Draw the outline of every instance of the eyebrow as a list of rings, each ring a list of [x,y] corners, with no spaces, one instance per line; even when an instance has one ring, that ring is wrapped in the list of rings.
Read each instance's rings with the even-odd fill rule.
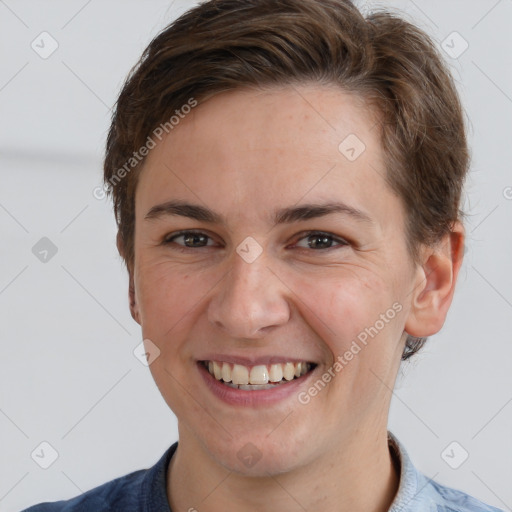
[[[297,206],[288,207],[276,210],[271,218],[274,225],[291,223],[313,219],[337,213],[349,216],[357,221],[366,223],[373,224],[374,222],[369,215],[358,209],[342,202],[332,202],[323,204],[305,204]],[[168,216],[180,216],[204,222],[218,224],[226,224],[224,217],[218,213],[206,207],[177,200],[173,200],[153,206],[145,216],[145,220],[153,220]]]

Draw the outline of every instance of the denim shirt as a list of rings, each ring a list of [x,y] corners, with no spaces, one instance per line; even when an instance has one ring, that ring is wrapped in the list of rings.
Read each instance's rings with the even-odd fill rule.
[[[49,503],[47,502],[33,506],[21,512],[172,512],[169,506],[166,490],[167,470],[170,460],[178,445],[177,441],[169,447],[157,463],[148,469],[135,471],[94,488],[77,497],[68,500]],[[426,477],[415,468],[404,447],[392,433],[388,431],[388,443],[400,465],[400,475],[399,488],[388,512],[504,512],[503,510],[487,505],[465,493],[442,485]]]

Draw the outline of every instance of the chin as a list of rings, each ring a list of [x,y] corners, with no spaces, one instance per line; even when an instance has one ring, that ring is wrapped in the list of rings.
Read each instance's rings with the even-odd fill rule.
[[[259,435],[252,435],[234,436],[224,445],[220,445],[218,439],[210,439],[211,443],[206,443],[206,448],[213,459],[227,470],[244,476],[261,477],[266,477],[288,472],[303,465],[305,456],[304,449],[305,443],[294,440],[288,435],[286,440],[276,435],[275,440],[270,439],[267,433]]]

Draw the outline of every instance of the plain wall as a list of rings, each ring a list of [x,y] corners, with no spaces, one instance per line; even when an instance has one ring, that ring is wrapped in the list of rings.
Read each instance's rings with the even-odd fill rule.
[[[148,370],[132,353],[141,340],[140,328],[130,317],[127,298],[127,275],[115,247],[115,226],[111,204],[95,198],[92,191],[101,184],[102,155],[113,103],[126,75],[152,37],[175,17],[195,3],[184,1],[12,1],[0,2],[0,234],[0,341],[0,511],[17,511],[34,503],[66,499],[123,474],[152,465],[177,438],[176,419],[159,394]],[[512,273],[510,265],[512,250],[512,140],[512,2],[508,0],[405,1],[379,2],[398,9],[433,36],[440,46],[446,39],[456,52],[464,42],[452,33],[456,30],[469,46],[458,58],[445,55],[452,68],[469,118],[472,164],[463,207],[469,213],[467,251],[451,309],[444,327],[412,362],[403,364],[392,401],[389,428],[404,443],[415,465],[430,478],[460,489],[504,510],[512,510]],[[45,440],[58,452],[58,459],[47,470],[37,466],[30,454]],[[457,470],[449,467],[440,454],[455,440],[470,456]],[[44,60],[30,45],[45,30],[59,43],[56,51]],[[37,259],[32,248],[46,236],[58,251],[46,263]],[[360,1],[363,10],[377,3]]]

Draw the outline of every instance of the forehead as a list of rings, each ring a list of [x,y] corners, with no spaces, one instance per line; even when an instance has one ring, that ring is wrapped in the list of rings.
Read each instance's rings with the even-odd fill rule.
[[[284,207],[302,200],[312,202],[341,200],[356,207],[370,204],[377,216],[379,208],[386,209],[394,198],[383,179],[385,173],[379,128],[374,113],[361,98],[332,87],[312,86],[291,86],[262,90],[244,89],[220,93],[194,108],[149,152],[139,182],[136,196],[146,210],[155,204],[174,198],[204,203],[228,215],[232,207],[241,215],[246,211],[254,214],[258,210],[274,210],[278,203]]]

